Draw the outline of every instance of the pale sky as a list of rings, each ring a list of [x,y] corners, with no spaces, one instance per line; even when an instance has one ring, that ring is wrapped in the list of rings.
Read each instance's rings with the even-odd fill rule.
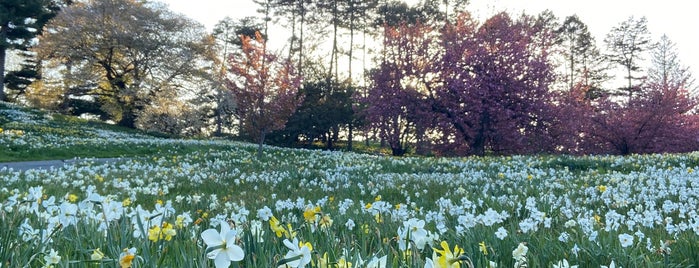
[[[690,6],[693,1],[679,0],[650,1],[646,0],[583,0],[471,0],[467,9],[482,20],[493,14],[504,10],[514,14],[518,14],[524,11],[528,14],[537,14],[546,9],[550,10],[562,21],[566,16],[577,14],[583,22],[587,24],[590,31],[597,41],[599,49],[604,50],[603,40],[608,32],[614,27],[631,16],[638,18],[645,16],[648,21],[648,27],[655,42],[665,33],[676,45],[681,62],[690,68],[695,77],[699,77],[699,51],[693,51],[699,49],[699,17],[696,13],[697,9]],[[250,0],[158,0],[169,5],[172,10],[185,15],[204,24],[210,30],[215,23],[227,16],[234,18],[241,18],[247,16],[257,16],[256,9],[259,7]]]

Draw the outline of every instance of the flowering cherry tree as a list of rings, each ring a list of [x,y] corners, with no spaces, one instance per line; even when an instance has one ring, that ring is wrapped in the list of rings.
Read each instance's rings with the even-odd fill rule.
[[[258,32],[254,39],[248,36],[241,36],[242,48],[238,53],[234,53],[229,59],[229,75],[226,86],[234,93],[237,103],[236,114],[240,121],[241,133],[258,142],[258,158],[261,154],[266,135],[272,131],[282,129],[289,118],[300,104],[302,100],[297,97],[297,93],[301,80],[289,62],[281,60],[274,54],[267,52],[265,41]]]
[[[461,16],[457,23],[447,27],[442,35],[445,52],[441,60],[443,83],[436,106],[436,111],[445,115],[446,124],[468,149],[470,154],[482,155],[488,151],[496,153],[522,153],[537,150],[545,139],[548,123],[551,119],[548,88],[553,78],[552,68],[549,62],[547,53],[550,38],[543,27],[537,26],[533,17],[523,16],[516,20],[505,13],[499,13],[478,26],[466,15]]]
[[[516,20],[503,13],[494,16],[481,25],[470,17],[469,13],[462,13],[454,23],[446,25],[440,31],[417,24],[387,30],[385,58],[373,77],[374,86],[369,95],[368,118],[389,143],[395,155],[403,153],[409,142],[418,142],[422,139],[440,137],[440,149],[479,155],[489,152],[502,153],[523,153],[541,150],[543,144],[550,144],[547,132],[553,118],[548,88],[553,79],[552,67],[549,63],[547,51],[551,39],[544,27],[539,26],[533,17],[524,16]]]
[[[378,69],[374,70],[372,75],[373,85],[370,89],[368,98],[366,99],[367,107],[365,111],[367,118],[378,131],[381,138],[389,144],[393,155],[403,155],[407,150],[411,141],[424,139],[425,133],[434,120],[434,115],[430,110],[429,102],[431,93],[429,75],[431,64],[435,57],[434,44],[435,46],[434,32],[430,27],[419,24],[412,25],[402,25],[386,29],[386,38],[384,44],[384,57]]]

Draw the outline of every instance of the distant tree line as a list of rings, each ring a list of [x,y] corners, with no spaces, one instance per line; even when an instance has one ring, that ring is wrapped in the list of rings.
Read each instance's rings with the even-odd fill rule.
[[[666,36],[653,41],[645,18],[632,17],[610,30],[601,49],[583,21],[574,15],[560,19],[550,12],[515,16],[502,12],[480,22],[472,17],[464,1],[424,0],[412,6],[397,0],[254,0],[259,6],[259,16],[238,19],[224,18],[209,32],[199,24],[169,10],[166,5],[156,2],[132,0],[96,0],[74,1],[40,0],[7,0],[0,7],[0,100],[17,102],[75,115],[86,114],[124,126],[185,136],[232,136],[262,145],[338,147],[341,141],[351,151],[355,140],[383,145],[398,156],[410,153],[429,155],[501,155],[542,153],[591,154],[619,154],[693,151],[699,147],[696,87],[689,69],[681,64],[674,43]],[[269,29],[273,25],[283,25],[290,34],[283,51],[274,51],[267,46],[270,41],[281,42]],[[5,55],[10,51],[21,54],[26,61],[20,70],[5,71]]]

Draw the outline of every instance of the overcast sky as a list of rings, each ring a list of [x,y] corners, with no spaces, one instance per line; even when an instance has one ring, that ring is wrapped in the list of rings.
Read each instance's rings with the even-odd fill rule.
[[[699,49],[699,17],[696,13],[696,8],[690,7],[692,1],[676,0],[651,1],[643,0],[588,0],[584,1],[550,0],[471,0],[468,8],[477,18],[484,19],[493,14],[504,10],[514,14],[518,14],[524,11],[528,14],[537,14],[544,10],[549,9],[562,20],[566,16],[577,14],[583,22],[587,24],[589,29],[596,39],[601,50],[605,48],[602,41],[611,28],[632,16],[638,18],[645,16],[648,20],[648,26],[654,40],[658,40],[663,34],[667,34],[672,41],[676,43],[679,55],[683,64],[690,67],[695,77],[699,76],[699,51],[694,51]],[[247,16],[255,16],[257,7],[251,0],[159,0],[168,4],[173,11],[183,14],[202,23],[209,29],[217,22],[227,16],[234,18],[241,18]]]

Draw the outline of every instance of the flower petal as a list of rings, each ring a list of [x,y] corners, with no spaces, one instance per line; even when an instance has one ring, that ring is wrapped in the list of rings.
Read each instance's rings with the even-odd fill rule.
[[[219,252],[215,259],[215,264],[216,268],[227,268],[230,266],[231,262],[228,256],[229,255],[224,252]]]
[[[232,244],[227,244],[228,248],[227,246],[226,252],[228,256],[228,258],[232,261],[241,261],[244,257],[244,252],[242,248],[240,246]]]
[[[201,237],[203,240],[207,245],[209,247],[219,246],[219,245],[223,244],[223,241],[221,237],[217,231],[213,229],[208,229],[201,233]]]
[[[220,223],[221,227],[220,237],[224,237],[228,234],[231,229],[230,230],[230,225],[226,222],[222,222]]]
[[[237,231],[235,230],[229,230],[228,232],[223,234],[224,236],[224,241],[226,241],[227,245],[235,244],[236,240]]]

